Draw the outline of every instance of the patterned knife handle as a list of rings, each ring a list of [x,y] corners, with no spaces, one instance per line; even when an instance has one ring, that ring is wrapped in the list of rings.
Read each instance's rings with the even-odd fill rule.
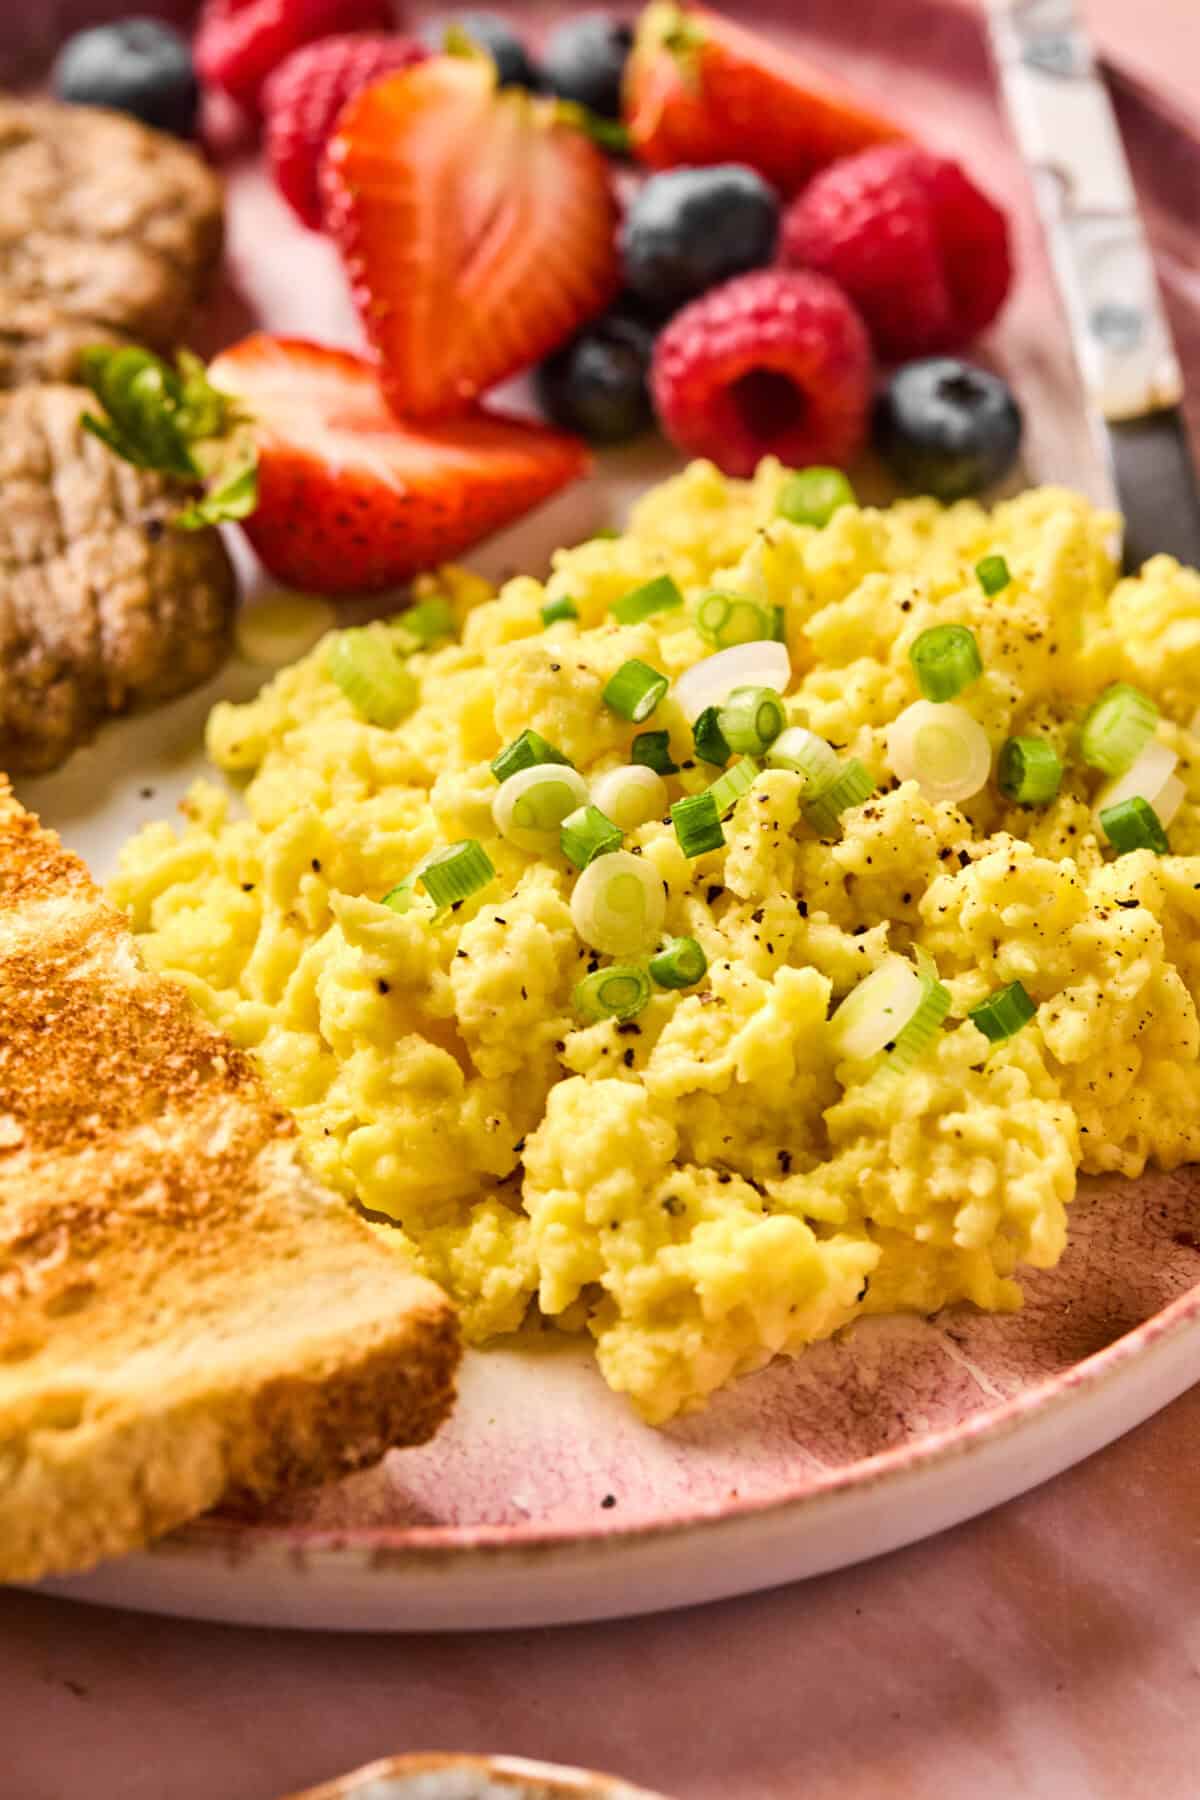
[[[1073,0],[987,0],[993,45],[1018,145],[1034,176],[1035,191],[1088,399],[1107,421],[1129,420],[1180,402],[1183,387],[1115,115]]]

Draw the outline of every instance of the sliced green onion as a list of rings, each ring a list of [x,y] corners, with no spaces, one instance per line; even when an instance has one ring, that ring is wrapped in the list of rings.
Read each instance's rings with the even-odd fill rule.
[[[603,690],[603,701],[622,717],[639,724],[649,717],[666,694],[670,685],[667,677],[638,659],[631,659],[619,667]]]
[[[536,731],[527,728],[497,755],[490,766],[496,781],[502,783],[517,772],[537,765],[550,763],[571,766],[568,759]]]
[[[791,473],[780,487],[777,505],[778,514],[794,523],[822,528],[842,506],[857,504],[854,489],[843,472],[833,467],[815,466]]]
[[[545,603],[540,609],[543,625],[547,627],[554,623],[566,620],[575,620],[579,618],[579,610],[574,600],[569,596],[563,595]]]
[[[1002,591],[1011,583],[1012,577],[1005,558],[999,554],[991,554],[981,559],[975,566],[975,573],[983,592],[990,597]]]
[[[1173,775],[1152,802],[1156,813],[1165,828],[1169,827],[1187,795],[1183,782]]]
[[[1064,771],[1062,762],[1050,744],[1043,739],[1030,736],[1017,736],[1008,739],[1002,747],[997,761],[996,780],[1001,791],[1021,805],[1044,805],[1053,800],[1059,792]]]
[[[824,839],[834,837],[840,827],[842,814],[850,808],[862,804],[875,790],[875,783],[869,772],[857,758],[851,758],[841,764],[837,778],[827,787],[806,801],[803,808],[805,819],[813,830]]]
[[[756,756],[762,754],[784,729],[786,718],[781,698],[773,689],[766,687],[743,687],[734,689],[718,712],[718,724],[722,735],[731,750]]]
[[[1100,823],[1109,841],[1119,854],[1145,848],[1159,855],[1169,854],[1169,841],[1160,819],[1152,806],[1144,797],[1135,796],[1103,810],[1099,815]]]
[[[610,611],[620,623],[628,625],[635,624],[664,611],[677,609],[683,605],[683,596],[672,576],[664,575],[653,579],[623,596],[613,603]]]
[[[658,774],[643,766],[632,764],[613,769],[596,778],[592,785],[591,799],[594,805],[624,832],[632,831],[653,819],[663,817],[668,805],[668,793],[664,782]]]
[[[720,814],[710,788],[699,794],[686,797],[674,803],[670,810],[672,820],[680,846],[686,856],[693,858],[721,847],[725,841]]]
[[[707,790],[717,809],[718,816],[723,818],[733,806],[750,788],[761,771],[760,765],[747,755],[726,770]]]
[[[922,989],[921,1001],[913,1015],[902,1028],[890,1048],[884,1070],[898,1076],[908,1071],[931,1045],[949,1011],[950,991],[938,980],[936,967],[927,953],[917,949],[917,963]]]
[[[750,642],[771,638],[776,635],[772,608],[761,605],[750,598],[727,592],[715,591],[704,596],[696,609],[694,620],[699,635],[718,650]]]
[[[794,726],[783,731],[766,750],[766,761],[769,767],[790,770],[803,776],[806,782],[806,792],[813,795],[832,785],[840,773],[842,765],[836,753],[826,741],[804,727]]]
[[[920,633],[910,647],[909,656],[924,699],[937,702],[950,700],[979,677],[983,667],[975,637],[969,628],[955,624],[932,627]]]
[[[791,667],[787,646],[768,637],[721,650],[689,668],[675,683],[674,696],[688,721],[692,724],[707,707],[723,705],[735,688],[746,686],[765,686],[781,694],[785,692],[791,680]]]
[[[731,755],[731,750],[720,728],[718,707],[708,707],[697,718],[693,727],[694,751],[700,760],[718,767],[724,767]]]
[[[623,834],[620,829],[594,805],[586,802],[563,819],[560,831],[560,846],[562,851],[577,868],[584,869],[596,859],[620,849]]]
[[[615,964],[606,969],[598,970],[583,979],[575,988],[573,997],[577,1011],[586,1018],[595,1021],[611,1018],[622,1020],[633,1018],[644,1009],[651,996],[651,983],[646,972],[636,966]]]
[[[417,882],[428,858],[424,858],[416,865],[412,871],[382,897],[381,904],[396,913],[405,914],[411,909],[415,896]]]
[[[832,1016],[829,1029],[834,1053],[841,1058],[858,1061],[872,1057],[894,1042],[920,1006],[924,993],[921,975],[906,957],[892,953],[843,1000]]]
[[[886,745],[890,767],[901,781],[916,780],[929,800],[959,802],[981,791],[991,772],[991,746],[984,728],[959,705],[920,700],[905,710],[887,730]]]
[[[438,908],[446,908],[471,896],[494,879],[496,871],[483,847],[476,839],[462,841],[435,852],[425,861],[419,876],[420,883]]]
[[[399,915],[411,911],[419,884],[433,899],[440,910],[478,890],[494,877],[495,871],[486,853],[475,840],[465,840],[457,844],[429,853],[416,864],[406,877],[383,896],[381,903]],[[425,881],[426,870],[437,867],[432,886]],[[438,899],[438,892],[448,892],[449,900]],[[451,891],[461,887],[464,891]]]
[[[680,989],[692,986],[702,980],[708,969],[708,960],[702,947],[696,939],[689,937],[667,939],[660,951],[649,962],[649,973],[658,986],[669,989]]]
[[[1111,776],[1121,775],[1131,766],[1154,735],[1159,712],[1153,701],[1129,684],[1118,683],[1109,687],[1088,710],[1081,725],[1080,744],[1081,754],[1086,762]]]
[[[678,772],[678,766],[671,758],[669,733],[664,730],[639,733],[634,739],[631,750],[632,763],[651,769],[662,777]]]
[[[500,785],[493,799],[492,812],[496,828],[506,840],[529,852],[548,854],[559,848],[561,823],[575,810],[585,804],[588,798],[588,787],[583,777],[569,765],[539,764],[519,770]]]
[[[864,1060],[885,1051],[888,1058],[877,1073],[879,1077],[906,1073],[931,1044],[950,1008],[949,990],[938,980],[936,968],[928,954],[918,949],[916,969],[903,957],[890,954],[878,968],[858,985],[836,1011],[829,1024],[835,1054],[849,1060]]]
[[[967,1017],[993,1043],[1003,1041],[1017,1032],[1036,1015],[1037,1008],[1022,983],[1017,980],[998,990],[968,1010]]]
[[[772,620],[771,638],[775,641],[786,644],[786,616],[784,607],[775,605],[770,608]]]
[[[571,918],[581,940],[591,948],[610,955],[635,956],[647,954],[660,939],[665,917],[666,896],[662,879],[652,863],[627,851],[617,850],[595,859],[579,876],[571,896]]]
[[[399,623],[403,630],[415,636],[425,645],[440,638],[455,635],[455,620],[453,610],[445,599],[435,597],[413,606],[401,616]]]
[[[1151,805],[1164,829],[1170,825],[1186,795],[1184,786],[1175,773],[1179,757],[1164,744],[1155,740],[1150,742],[1125,774],[1105,784],[1094,801],[1094,810],[1097,815],[1139,795]]]
[[[415,707],[419,696],[419,684],[397,652],[389,636],[379,628],[364,627],[340,632],[331,640],[326,660],[327,673],[360,715],[373,725],[392,729]]]

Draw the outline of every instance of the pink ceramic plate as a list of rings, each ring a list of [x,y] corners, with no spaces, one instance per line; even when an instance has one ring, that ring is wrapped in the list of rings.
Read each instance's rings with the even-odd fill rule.
[[[876,1554],[986,1509],[1086,1456],[1179,1394],[1200,1371],[1200,1176],[1086,1185],[1074,1207],[1070,1248],[1058,1271],[1030,1279],[1025,1312],[1003,1321],[964,1313],[870,1324],[720,1395],[707,1413],[656,1433],[639,1425],[575,1344],[531,1340],[467,1358],[457,1416],[431,1447],[390,1456],[378,1469],[255,1520],[213,1517],[151,1551],[59,1586],[59,1591],[111,1603],[220,1619],[342,1628],[441,1628],[543,1623],[632,1613],[752,1590]],[[1016,380],[1030,420],[1027,477],[1066,481],[1103,497],[1103,480],[1090,455],[1068,353],[1022,182],[997,110],[979,21],[946,0],[879,0],[873,10],[836,0],[762,0],[736,10],[781,37],[799,39],[904,112],[923,135],[962,154],[1016,210],[1022,274],[1017,298],[988,349]],[[202,716],[217,693],[249,692],[255,677],[233,666],[212,689],[166,714],[121,725],[55,779],[25,784],[21,794],[103,871],[127,831],[171,802],[195,770]],[[249,319],[337,340],[356,335],[334,256],[325,243],[291,228],[259,173],[244,169],[231,188],[232,281],[217,329],[228,337]],[[1191,368],[1200,370],[1199,141],[1162,100],[1120,79],[1117,95],[1179,341]],[[494,545],[479,562],[491,571],[543,565],[548,549],[617,516],[631,493],[671,465],[651,447],[609,458],[600,474]]]

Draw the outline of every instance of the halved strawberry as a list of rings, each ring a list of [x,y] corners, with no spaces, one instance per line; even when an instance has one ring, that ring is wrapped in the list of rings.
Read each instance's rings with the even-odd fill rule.
[[[820,67],[700,5],[654,0],[643,12],[625,74],[623,110],[636,156],[654,168],[739,161],[750,165],[787,194],[795,193],[819,167],[874,144],[907,136],[899,126]]]
[[[214,385],[237,397],[249,419],[258,454],[258,500],[254,511],[240,522],[270,574],[289,585],[329,594],[384,589],[463,551],[544,500],[587,468],[587,452],[576,439],[523,421],[478,411],[443,424],[408,426],[397,421],[381,395],[375,366],[356,356],[301,340],[257,333],[222,353],[208,371]]]
[[[372,85],[347,105],[327,150],[324,171],[326,225],[339,244],[368,336],[382,358],[384,385],[394,409],[405,417],[438,416],[460,411],[494,384],[539,360],[607,304],[619,285],[615,202],[605,158],[582,131],[562,120],[556,102],[515,88],[499,91],[491,58],[440,56]]]

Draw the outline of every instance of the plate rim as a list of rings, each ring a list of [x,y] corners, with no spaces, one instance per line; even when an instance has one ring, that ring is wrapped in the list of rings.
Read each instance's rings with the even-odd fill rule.
[[[375,1569],[392,1573],[461,1561],[465,1555],[491,1562],[506,1556],[527,1557],[587,1547],[609,1551],[649,1541],[667,1541],[759,1521],[799,1518],[824,1510],[848,1492],[865,1493],[904,1476],[921,1476],[966,1458],[981,1444],[1005,1440],[1109,1383],[1158,1348],[1200,1327],[1200,1283],[1096,1352],[1005,1401],[914,1440],[808,1479],[803,1490],[698,1507],[694,1512],[597,1529],[569,1525],[401,1526],[322,1528],[249,1522],[208,1514],[150,1546],[143,1554],[162,1559],[205,1558],[219,1552],[240,1562],[279,1552],[290,1558],[330,1560],[368,1555]],[[1183,1165],[1194,1171],[1200,1197],[1200,1165]]]

